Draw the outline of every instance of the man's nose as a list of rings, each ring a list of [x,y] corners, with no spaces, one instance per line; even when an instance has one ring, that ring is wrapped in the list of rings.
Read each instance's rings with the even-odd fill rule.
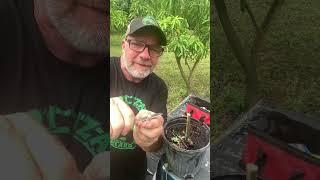
[[[145,48],[140,54],[140,56],[144,59],[149,60],[151,58],[150,55],[149,51],[149,47],[145,47]]]

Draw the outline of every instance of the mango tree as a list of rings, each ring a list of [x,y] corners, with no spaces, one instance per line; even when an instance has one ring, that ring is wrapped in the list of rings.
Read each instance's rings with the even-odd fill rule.
[[[175,57],[181,76],[184,81],[186,85],[187,90],[187,94],[191,92],[192,88],[191,89],[192,76],[197,66],[201,59],[205,58],[209,52],[209,48],[201,41],[199,37],[191,33],[188,28],[189,26],[187,22],[184,18],[170,16],[160,21],[161,26],[167,34],[168,40],[169,38],[169,43],[167,47],[167,50],[174,53]],[[183,61],[187,68],[187,69],[183,68],[182,63]]]

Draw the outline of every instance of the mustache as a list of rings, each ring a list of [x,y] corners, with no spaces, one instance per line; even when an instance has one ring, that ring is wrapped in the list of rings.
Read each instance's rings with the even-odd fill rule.
[[[148,66],[153,66],[153,64],[149,61],[140,60],[136,63]]]

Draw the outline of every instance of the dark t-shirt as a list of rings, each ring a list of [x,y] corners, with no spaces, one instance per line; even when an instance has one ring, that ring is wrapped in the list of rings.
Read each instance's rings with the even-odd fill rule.
[[[166,106],[168,93],[167,88],[163,80],[159,78],[156,74],[152,73],[140,83],[134,83],[127,80],[122,73],[120,66],[120,58],[111,58],[110,63],[110,97],[120,97],[131,107],[136,115],[140,110],[145,109],[155,112],[162,112],[164,115],[164,119],[166,119],[167,113]],[[139,180],[144,178],[146,170],[146,153],[137,145],[135,143],[132,136],[132,131],[126,136],[121,136],[115,140],[112,140],[110,144],[111,152],[111,179],[130,179]]]
[[[48,51],[34,18],[33,13],[33,0],[0,0],[0,21],[2,25],[0,29],[1,50],[0,55],[0,114],[9,114],[17,112],[30,112],[32,116],[41,122],[51,133],[59,138],[75,159],[80,170],[83,171],[94,155],[109,149],[109,144],[107,138],[107,134],[109,127],[107,119],[107,99],[109,91],[107,87],[107,65],[106,61],[94,67],[88,68],[82,68],[75,65],[67,64],[57,58]]]

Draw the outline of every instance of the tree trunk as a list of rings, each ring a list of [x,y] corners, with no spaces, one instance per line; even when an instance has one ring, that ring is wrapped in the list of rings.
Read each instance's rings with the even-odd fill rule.
[[[176,61],[180,72],[181,76],[183,79],[186,85],[187,91],[187,95],[189,94],[191,90],[190,87],[190,83],[189,85],[187,77],[184,71],[183,70],[181,63],[181,57],[175,56]]]
[[[258,81],[256,69],[256,62],[253,62],[250,60],[250,56],[248,52],[246,52],[242,45],[240,40],[235,31],[231,23],[227,13],[227,8],[226,8],[224,0],[214,0],[218,16],[220,20],[222,26],[230,45],[232,49],[233,53],[243,68],[246,76],[246,91],[245,100],[246,108],[249,108],[256,103],[259,98],[258,89]]]
[[[188,94],[191,92],[191,82],[193,74],[197,66],[201,59],[196,59],[196,61],[193,65],[189,73],[188,78],[188,85],[190,89],[189,93]]]

